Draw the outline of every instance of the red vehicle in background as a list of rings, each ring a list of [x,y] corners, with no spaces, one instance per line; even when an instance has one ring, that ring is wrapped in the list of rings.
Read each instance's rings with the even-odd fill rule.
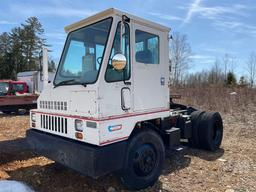
[[[54,78],[54,72],[48,72],[48,52],[47,48],[42,48],[42,57],[39,59],[42,59],[42,69],[38,71],[25,71],[17,73],[17,81],[9,80],[0,80],[0,113],[9,114],[14,112],[19,114],[28,112],[31,109],[37,108],[37,99],[43,88],[49,84]]]
[[[28,86],[26,82],[19,81],[7,80],[0,80],[0,96],[13,95],[19,94],[23,94],[28,93]]]
[[[29,93],[29,88],[26,82],[21,81],[5,80],[0,80],[0,111],[6,114],[10,114],[14,112],[17,113],[21,110],[23,114],[24,113],[37,106],[36,101],[39,95],[33,93]]]

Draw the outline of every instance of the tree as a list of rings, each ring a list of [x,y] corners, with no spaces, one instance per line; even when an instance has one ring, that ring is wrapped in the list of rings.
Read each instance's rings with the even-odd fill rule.
[[[227,54],[226,53],[222,59],[223,61],[224,71],[225,79],[227,79],[227,74],[229,59],[229,55]]]
[[[190,46],[188,42],[187,41],[187,36],[177,32],[173,34],[171,43],[170,48],[170,61],[171,77],[172,82],[174,85],[178,85],[182,80],[185,73],[188,70],[189,66],[189,62],[191,61],[190,56],[192,55]]]
[[[247,64],[247,69],[249,77],[249,81],[250,87],[253,87],[255,82],[256,74],[256,53],[254,52],[252,52],[249,57]]]
[[[208,83],[211,84],[224,84],[225,80],[225,74],[222,73],[222,70],[220,66],[220,62],[217,58],[214,64],[209,72],[208,79]]]
[[[23,38],[24,34],[24,30],[20,27],[16,27],[12,29],[10,33],[11,45],[10,43],[11,49],[10,53],[11,55],[11,61],[8,62],[7,65],[12,65],[13,69],[12,79],[13,78],[15,78],[17,73],[21,71],[25,71],[26,69],[25,65],[26,63],[24,56],[23,49],[22,49],[24,41]]]
[[[6,32],[5,32],[1,34],[0,37],[0,56],[2,56],[2,57],[8,53],[10,52],[10,37],[8,33]]]
[[[236,57],[233,56],[228,54],[225,54],[222,59],[224,70],[224,75],[226,80],[227,78],[227,72],[229,71],[233,73],[234,73],[235,68],[237,61]]]
[[[25,24],[21,24],[21,27],[22,25],[24,31],[23,42],[23,47],[22,47],[26,62],[26,68],[32,70],[37,70],[39,69],[38,62],[36,59],[41,51],[43,46],[45,46],[45,41],[46,41],[42,36],[44,32],[44,29],[43,29],[41,24],[37,18],[35,17],[29,17],[25,22]]]
[[[237,81],[236,80],[235,74],[232,72],[228,72],[226,81],[227,83],[227,85],[232,86],[232,85],[236,85]]]
[[[10,77],[13,70],[12,66],[7,64],[11,58],[10,53],[10,37],[8,33],[5,32],[0,35],[0,79],[6,79]]]
[[[54,61],[52,60],[51,59],[48,63],[48,71],[51,72],[55,72],[56,70],[56,65]]]
[[[42,36],[44,31],[40,22],[36,17],[30,17],[22,24],[18,27],[13,28],[10,33],[4,33],[0,35],[0,78],[8,78],[15,79],[18,72],[30,70],[40,70],[39,54],[46,41]]]

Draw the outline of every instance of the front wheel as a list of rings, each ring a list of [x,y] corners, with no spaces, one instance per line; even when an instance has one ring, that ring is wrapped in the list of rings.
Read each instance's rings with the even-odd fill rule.
[[[153,185],[157,181],[159,176],[161,173],[165,156],[165,150],[163,142],[159,134],[152,130],[143,130],[132,137],[128,145],[126,157],[125,158],[124,167],[121,173],[121,180],[124,185],[128,188],[133,190],[137,190],[145,188]]]

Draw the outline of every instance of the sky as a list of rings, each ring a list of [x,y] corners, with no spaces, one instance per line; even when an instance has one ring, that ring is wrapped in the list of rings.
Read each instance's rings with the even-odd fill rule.
[[[246,63],[251,52],[256,52],[256,0],[188,0],[129,0],[93,0],[21,0],[1,0],[0,9],[0,33],[7,31],[25,21],[25,19],[31,16],[35,16],[39,18],[45,30],[45,36],[47,39],[47,43],[51,45],[51,56],[56,62],[59,58],[65,41],[66,35],[64,31],[65,26],[99,12],[108,8],[113,7],[146,19],[162,24],[171,28],[172,32],[179,32],[186,35],[192,50],[190,68],[190,72],[195,72],[210,69],[216,60],[222,61],[223,55],[228,54],[236,60],[233,68],[238,75],[246,74]]]

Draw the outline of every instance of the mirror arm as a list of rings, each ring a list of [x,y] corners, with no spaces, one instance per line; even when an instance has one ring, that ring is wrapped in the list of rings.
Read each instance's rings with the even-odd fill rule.
[[[120,51],[123,55],[122,46],[123,42],[122,41],[123,35],[125,31],[125,23],[129,23],[130,22],[130,18],[125,15],[122,15],[122,19],[120,29]]]
[[[130,18],[125,15],[122,15],[122,21],[128,23],[130,23]]]
[[[123,69],[123,83],[126,85],[131,85],[131,82],[126,81],[125,78],[125,69]]]

